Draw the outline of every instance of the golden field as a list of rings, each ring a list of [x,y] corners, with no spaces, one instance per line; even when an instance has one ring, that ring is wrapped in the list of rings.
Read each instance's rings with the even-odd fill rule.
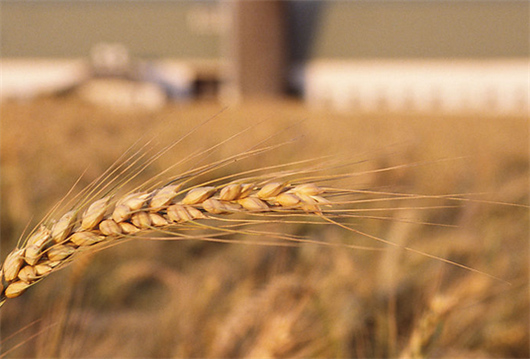
[[[386,246],[369,237],[333,225],[270,223],[274,230],[299,235],[324,244],[295,243],[291,246],[248,245],[243,233],[225,244],[206,241],[153,241],[138,239],[84,257],[28,290],[22,297],[8,300],[1,309],[1,350],[5,357],[109,358],[276,357],[320,357],[324,358],[381,357],[486,358],[529,357],[529,146],[528,118],[519,117],[364,114],[355,115],[309,110],[296,101],[259,101],[226,108],[214,102],[173,103],[154,113],[138,110],[118,112],[88,104],[72,94],[1,104],[1,259],[15,246],[26,226],[33,227],[80,177],[78,189],[89,184],[133,145],[154,139],[152,145],[159,149],[185,138],[144,173],[144,179],[203,149],[213,149],[199,157],[198,164],[211,162],[251,149],[260,144],[293,141],[256,158],[235,162],[218,175],[312,158],[348,163],[358,173],[339,183],[352,189],[412,194],[411,201],[392,201],[390,193],[383,201],[360,204],[366,210],[348,222],[361,232],[465,265],[466,269],[423,255]],[[370,246],[376,244],[384,250],[372,251],[353,249],[346,245]],[[437,196],[449,195],[465,199],[450,203]],[[329,168],[341,174],[341,166]]]

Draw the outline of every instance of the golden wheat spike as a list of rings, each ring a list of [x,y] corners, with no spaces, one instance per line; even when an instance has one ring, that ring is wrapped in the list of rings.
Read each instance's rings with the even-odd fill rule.
[[[258,212],[293,211],[303,213],[317,213],[323,200],[312,193],[323,194],[323,190],[313,184],[295,187],[276,182],[253,188],[250,192],[247,185],[228,184],[224,186],[216,186],[196,187],[186,192],[182,199],[177,199],[176,192],[181,186],[180,184],[158,188],[146,193],[130,193],[116,199],[109,195],[90,204],[79,220],[72,222],[73,214],[80,209],[75,209],[66,213],[50,228],[43,225],[26,241],[23,247],[14,249],[7,257],[3,265],[1,303],[7,298],[14,298],[20,296],[27,289],[71,261],[78,252],[89,250],[97,245],[119,240],[129,236],[178,228],[181,223],[206,219],[212,214],[228,214],[238,212]],[[288,193],[290,197],[298,197],[287,205],[278,197]],[[296,188],[312,188],[304,194]]]

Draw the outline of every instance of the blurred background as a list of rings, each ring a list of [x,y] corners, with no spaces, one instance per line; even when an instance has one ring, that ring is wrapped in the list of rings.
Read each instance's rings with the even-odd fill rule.
[[[408,252],[352,250],[349,245],[375,245],[374,240],[333,226],[305,223],[275,223],[265,229],[322,241],[324,245],[300,244],[292,247],[240,245],[261,238],[243,234],[226,237],[239,243],[213,243],[205,241],[134,241],[80,258],[1,308],[0,354],[6,357],[63,358],[319,357],[484,358],[529,357],[529,185],[530,1],[42,1],[4,0],[0,2],[0,170],[1,260],[16,246],[25,228],[33,228],[79,179],[78,189],[90,184],[134,144],[155,138],[155,149],[183,140],[139,177],[139,182],[202,150],[212,149],[196,160],[174,168],[177,174],[195,164],[222,160],[260,144],[297,140],[261,156],[233,163],[221,175],[324,156],[351,165],[352,174],[339,186],[371,192],[353,196],[355,215],[348,224],[359,231],[467,265],[501,280]],[[447,195],[464,195],[470,201],[448,202]],[[392,192],[410,194],[410,200],[393,200]]]
[[[147,2],[49,1],[3,1],[1,14],[2,98],[18,98],[82,88],[82,95],[92,100],[112,103],[141,102],[154,108],[167,102],[209,97],[233,104],[245,97],[268,96],[295,96],[309,105],[346,111],[435,112],[526,113],[528,109],[529,6],[525,1],[272,1],[214,1],[151,1]],[[105,91],[116,92],[112,97],[104,96]],[[93,81],[111,78],[123,81]]]

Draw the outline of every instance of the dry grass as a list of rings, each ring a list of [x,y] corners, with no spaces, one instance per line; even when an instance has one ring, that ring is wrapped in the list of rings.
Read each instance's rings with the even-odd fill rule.
[[[8,300],[2,308],[2,351],[9,357],[443,357],[528,357],[528,209],[497,204],[501,201],[528,206],[528,130],[525,118],[504,118],[384,116],[356,116],[311,113],[295,102],[249,104],[227,110],[199,129],[125,185],[126,172],[116,188],[130,191],[160,172],[204,149],[214,149],[176,167],[166,178],[243,153],[297,138],[292,144],[264,152],[196,176],[187,186],[205,186],[204,182],[244,171],[330,155],[321,162],[331,168],[337,162],[352,166],[332,168],[323,174],[350,173],[332,183],[335,187],[357,190],[340,199],[329,195],[331,201],[347,200],[337,221],[370,237],[307,216],[302,209],[300,218],[266,210],[250,217],[219,214],[220,218],[236,218],[246,224],[226,236],[198,223],[232,225],[237,222],[198,221],[192,236],[215,234],[232,243],[217,243],[205,240],[165,241],[139,240],[78,256],[70,265],[16,299]],[[2,260],[13,249],[28,222],[34,226],[83,174],[78,186],[85,188],[145,133],[158,134],[159,148],[189,134],[190,130],[222,109],[214,103],[175,105],[159,113],[111,113],[87,105],[72,97],[2,105]],[[284,176],[296,186],[316,174],[304,172],[317,161],[239,177],[256,177],[259,186]],[[375,237],[462,264],[485,274],[468,270],[416,253],[375,242]],[[104,193],[85,194],[85,208]],[[383,246],[383,251],[366,251],[348,246]],[[215,198],[231,179],[215,183]],[[162,185],[152,181],[148,187],[137,190],[154,191]],[[221,142],[248,128],[250,123],[256,125],[231,141]],[[336,207],[318,206],[330,217]],[[275,246],[263,245],[274,234]],[[189,192],[182,189],[178,202]],[[331,188],[328,181],[318,185]]]

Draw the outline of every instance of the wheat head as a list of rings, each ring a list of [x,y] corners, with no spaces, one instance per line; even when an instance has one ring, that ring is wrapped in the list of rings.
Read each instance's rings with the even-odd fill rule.
[[[274,145],[259,147],[207,165],[198,166],[175,177],[168,176],[169,169],[160,173],[133,189],[123,193],[123,189],[141,172],[168,150],[171,146],[149,159],[146,165],[141,164],[142,151],[138,151],[128,158],[122,158],[90,186],[80,193],[79,201],[62,212],[55,211],[44,219],[28,236],[7,255],[0,269],[0,308],[7,299],[19,297],[29,288],[56,271],[70,264],[81,252],[91,252],[137,237],[156,239],[156,233],[165,234],[174,239],[213,239],[214,236],[200,234],[195,236],[185,233],[190,227],[216,231],[222,235],[237,233],[265,235],[280,240],[271,244],[290,242],[313,242],[293,235],[240,229],[261,222],[257,220],[230,220],[230,215],[241,215],[264,219],[261,223],[266,222],[296,223],[292,216],[309,216],[314,219],[302,219],[302,223],[324,223],[334,225],[383,244],[384,247],[363,247],[341,243],[341,247],[379,250],[392,246],[491,277],[493,276],[462,264],[363,232],[340,220],[359,217],[356,205],[366,202],[409,200],[438,199],[454,202],[466,201],[457,195],[444,195],[432,196],[338,188],[322,184],[353,175],[349,173],[326,174],[327,170],[343,166],[330,161],[324,166],[309,160],[272,166],[223,176],[193,185],[192,180],[244,158],[249,158],[278,147]],[[208,153],[212,149],[187,157],[188,162]],[[380,196],[374,199],[355,198],[366,194]],[[373,219],[385,220],[391,217],[373,216]],[[426,206],[421,209],[443,208],[443,206]],[[213,225],[208,224],[208,220],[218,221]],[[373,172],[386,171],[379,168]],[[334,244],[318,242],[327,245]]]
[[[48,224],[42,224],[34,231],[20,248],[13,249],[7,256],[2,267],[1,303],[10,298],[18,297],[27,289],[74,259],[76,254],[90,250],[97,246],[119,241],[132,236],[158,231],[165,231],[176,228],[184,224],[210,218],[214,215],[226,215],[235,213],[298,212],[317,214],[321,213],[321,206],[330,206],[331,202],[324,197],[325,193],[324,189],[312,183],[289,184],[282,182],[270,182],[263,185],[251,183],[230,183],[219,186],[206,186],[184,189],[182,184],[171,184],[147,191],[129,193],[117,198],[111,195],[97,200],[81,208],[76,208],[67,212],[57,220]]]

